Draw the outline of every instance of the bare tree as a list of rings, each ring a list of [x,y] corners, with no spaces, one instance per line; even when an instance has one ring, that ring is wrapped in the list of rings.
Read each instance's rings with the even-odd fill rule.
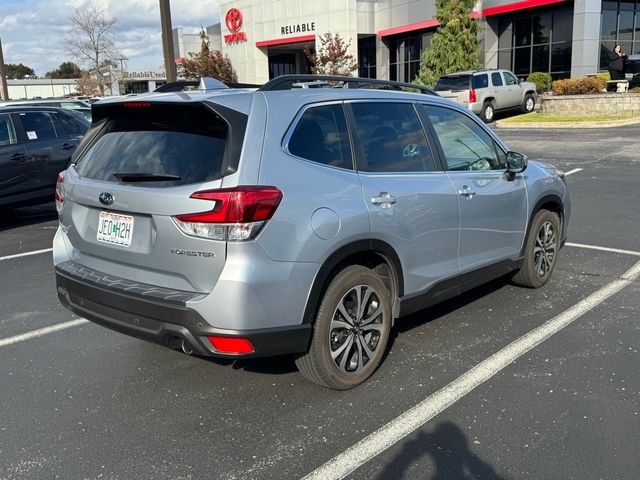
[[[69,53],[82,64],[94,71],[99,87],[100,95],[104,94],[105,82],[100,70],[104,66],[114,62],[121,56],[116,47],[114,40],[115,28],[119,19],[115,17],[109,17],[105,11],[92,4],[75,8],[69,20],[72,25],[66,40]]]

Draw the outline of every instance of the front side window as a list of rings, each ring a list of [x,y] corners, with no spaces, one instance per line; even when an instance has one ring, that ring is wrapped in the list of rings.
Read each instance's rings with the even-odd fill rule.
[[[58,137],[56,130],[51,114],[47,112],[27,112],[19,114],[24,130],[29,141],[37,141],[53,139]]]
[[[352,103],[353,118],[355,123],[355,134],[357,138],[358,151],[357,164],[359,170],[369,172],[426,172],[435,170],[432,153],[420,121],[412,104],[402,103],[377,103]]]
[[[17,143],[17,138],[15,130],[13,123],[9,114],[2,114],[0,117],[0,147],[3,146],[13,145]]]
[[[346,169],[353,169],[350,146],[342,104],[334,104],[312,107],[307,109],[298,122],[288,142],[288,151],[293,155],[318,163]]]
[[[504,72],[505,81],[506,85],[514,85],[518,83],[518,81],[516,77],[512,74],[508,72]]]
[[[444,154],[449,171],[488,170],[501,170],[506,168],[505,159],[505,154],[487,132],[479,125],[465,114],[451,109],[433,106],[423,105],[424,110],[432,124]]]

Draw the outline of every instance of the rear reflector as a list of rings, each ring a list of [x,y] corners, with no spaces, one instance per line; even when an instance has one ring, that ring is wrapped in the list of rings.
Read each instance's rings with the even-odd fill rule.
[[[218,240],[240,241],[254,238],[264,225],[274,214],[282,198],[282,192],[275,187],[261,186],[240,186],[233,188],[203,191],[192,194],[191,198],[211,201],[215,202],[211,210],[203,212],[178,216],[174,219],[181,230],[187,235]]]
[[[62,209],[64,198],[62,194],[62,186],[64,182],[65,175],[65,171],[61,171],[57,177],[55,191],[55,199],[56,209],[59,214]]]
[[[208,339],[212,346],[217,352],[231,354],[247,354],[252,353],[255,351],[253,346],[249,340],[245,338],[235,337],[229,337],[209,336]]]

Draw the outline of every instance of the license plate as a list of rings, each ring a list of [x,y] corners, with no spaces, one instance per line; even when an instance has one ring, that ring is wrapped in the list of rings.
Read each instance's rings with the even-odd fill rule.
[[[134,222],[134,217],[102,211],[99,215],[99,220],[97,228],[97,240],[103,242],[130,247],[133,234]]]

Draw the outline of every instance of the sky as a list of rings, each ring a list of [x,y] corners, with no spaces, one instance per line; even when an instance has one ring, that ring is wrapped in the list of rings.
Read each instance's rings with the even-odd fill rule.
[[[93,2],[86,0],[0,0],[0,38],[2,42],[5,63],[24,64],[34,69],[38,76],[43,76],[48,71],[55,69],[64,61],[75,61],[67,51],[65,37],[69,27],[68,18],[76,7]],[[129,59],[126,63],[126,67],[133,69],[159,68],[163,62],[159,6],[159,0],[99,0],[95,3],[105,10],[108,16],[117,17],[118,21],[115,42],[120,51]],[[172,27],[184,27],[184,33],[196,33],[200,27],[214,24],[219,21],[219,8],[220,0],[171,0]]]

